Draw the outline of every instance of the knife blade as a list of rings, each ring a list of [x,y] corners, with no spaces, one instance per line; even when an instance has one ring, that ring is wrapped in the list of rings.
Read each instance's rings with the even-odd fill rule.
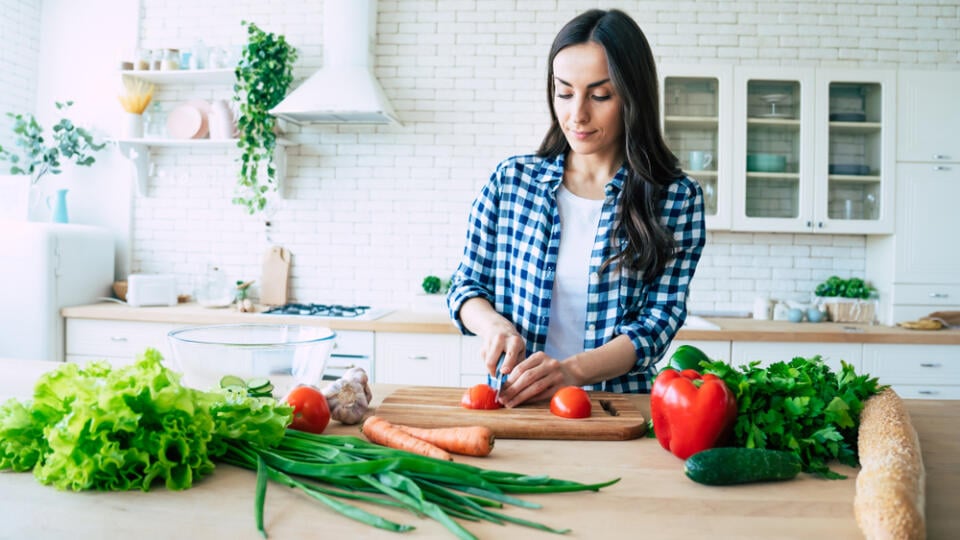
[[[500,391],[503,383],[506,376],[501,374],[501,367],[505,359],[505,353],[501,353],[500,357],[496,366],[494,386],[495,391],[495,400],[499,400]]]

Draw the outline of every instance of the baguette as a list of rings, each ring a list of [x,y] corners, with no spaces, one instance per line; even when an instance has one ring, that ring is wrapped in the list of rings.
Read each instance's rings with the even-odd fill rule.
[[[858,442],[861,469],[857,477],[854,510],[857,524],[867,539],[926,539],[924,504],[925,474],[918,437],[900,398],[892,389],[888,388],[867,400],[861,413]]]

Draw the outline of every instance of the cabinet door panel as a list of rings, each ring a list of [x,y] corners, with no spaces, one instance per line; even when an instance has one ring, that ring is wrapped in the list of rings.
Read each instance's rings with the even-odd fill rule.
[[[949,248],[956,245],[956,233],[960,230],[957,205],[960,200],[960,164],[930,164],[911,163],[898,165],[897,201],[897,234],[896,273],[898,282],[923,283],[960,284],[960,250]]]
[[[898,122],[897,153],[899,161],[932,162],[960,162],[960,137],[956,137],[956,129],[960,122],[960,103],[957,99],[957,90],[960,85],[960,72],[910,71],[901,70],[898,75]]]
[[[862,359],[862,344],[838,343],[782,342],[775,343],[763,342],[743,342],[733,341],[732,346],[732,364],[739,367],[754,361],[760,361],[762,366],[767,366],[778,361],[789,361],[793,358],[799,356],[808,358],[819,354],[828,366],[834,371],[839,372],[841,368],[841,360],[853,366],[859,373]]]
[[[930,385],[960,385],[960,346],[942,345],[864,344],[864,354],[863,361],[864,371],[878,378],[882,384]]]
[[[66,355],[71,356],[82,355],[91,356],[129,358],[132,360],[148,348],[155,348],[166,358],[172,358],[167,336],[170,331],[183,325],[162,323],[109,320],[77,319],[69,318],[66,321]]]

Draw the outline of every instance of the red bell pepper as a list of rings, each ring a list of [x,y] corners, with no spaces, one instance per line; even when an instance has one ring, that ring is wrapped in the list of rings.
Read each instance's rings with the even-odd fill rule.
[[[698,452],[717,446],[730,432],[737,417],[737,407],[735,396],[723,380],[711,374],[702,375],[692,368],[681,371],[666,369],[656,377],[650,396],[651,415],[656,436],[661,445],[683,460]]]

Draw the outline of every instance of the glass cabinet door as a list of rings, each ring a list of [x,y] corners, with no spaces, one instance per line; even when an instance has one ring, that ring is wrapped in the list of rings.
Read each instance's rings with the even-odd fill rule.
[[[736,136],[738,144],[736,155],[735,176],[737,185],[734,216],[734,227],[746,230],[799,231],[812,227],[812,185],[813,145],[812,141],[813,97],[812,71],[754,67],[738,71],[737,81]]]
[[[700,65],[665,65],[660,66],[661,84],[661,109],[664,137],[668,146],[677,157],[684,172],[699,183],[703,192],[707,225],[708,229],[728,229],[730,225],[730,202],[732,191],[729,178],[731,150],[729,138],[723,134],[729,130],[731,111],[729,98],[731,82],[729,68]]]
[[[892,186],[892,113],[890,108],[893,102],[887,92],[893,92],[893,76],[883,72],[865,72],[845,73],[841,71],[821,70],[818,74],[818,164],[816,197],[817,215],[816,219],[817,227],[829,232],[892,232],[889,207],[892,197],[887,188]]]

